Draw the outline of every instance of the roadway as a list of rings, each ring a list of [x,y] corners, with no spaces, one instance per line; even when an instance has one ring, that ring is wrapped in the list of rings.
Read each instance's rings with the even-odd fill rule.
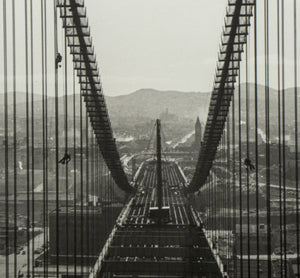
[[[163,187],[163,205],[170,214],[160,224],[150,215],[150,211],[157,205],[156,190],[156,161],[149,160],[144,162],[136,178],[137,192],[127,205],[120,217],[106,247],[106,253],[102,253],[98,271],[94,272],[99,274],[90,277],[183,277],[222,277],[220,267],[202,228],[201,220],[196,212],[189,204],[184,193],[185,185],[185,179],[176,162],[163,161],[162,165]]]

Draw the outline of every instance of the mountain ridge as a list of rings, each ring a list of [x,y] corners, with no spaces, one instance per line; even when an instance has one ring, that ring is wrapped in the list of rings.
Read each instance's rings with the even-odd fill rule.
[[[125,95],[115,96],[111,96],[105,95],[107,106],[112,122],[116,120],[121,121],[124,119],[138,119],[136,118],[153,119],[158,118],[163,113],[168,113],[179,118],[195,119],[198,115],[203,123],[206,121],[211,92],[183,92],[175,90],[159,90],[151,88],[144,88]],[[278,99],[277,97],[278,93],[277,89],[270,88],[270,112],[272,120],[276,120]],[[26,100],[26,94],[21,92],[17,92],[17,115],[25,115],[26,106],[24,104]],[[288,88],[285,90],[286,102],[286,106],[292,112],[294,100],[294,88]],[[258,84],[258,105],[259,111],[264,111],[264,98],[265,86]],[[254,112],[254,83],[248,83],[248,88],[250,92],[250,117],[253,118]],[[36,93],[34,97],[37,114],[41,113],[41,106],[42,96]],[[241,92],[242,98],[241,102],[243,111],[245,108],[245,100],[246,82],[241,85]],[[55,99],[52,96],[48,98],[49,115],[53,112]],[[68,109],[72,112],[73,100],[71,94],[68,99]],[[293,113],[287,113],[287,121],[293,120]],[[9,101],[10,109],[12,109],[12,93],[9,93]],[[60,110],[59,114],[63,114],[63,105],[59,105]],[[236,110],[237,108],[238,90],[236,90]],[[3,105],[3,97],[0,97],[0,105]],[[76,109],[79,108],[79,101],[76,105]],[[59,103],[63,103],[63,100],[59,100]],[[64,95],[58,98],[63,99]],[[78,99],[79,94],[76,95]]]

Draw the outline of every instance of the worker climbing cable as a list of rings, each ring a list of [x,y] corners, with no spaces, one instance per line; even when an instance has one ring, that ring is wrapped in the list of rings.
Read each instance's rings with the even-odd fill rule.
[[[247,170],[254,170],[255,168],[255,166],[253,165],[251,160],[247,157],[246,159],[245,157],[244,164],[246,166]]]
[[[58,52],[56,56],[55,62],[56,66],[56,69],[59,69],[57,68],[62,66],[61,65],[60,63],[62,62],[62,57],[60,53]]]
[[[59,159],[58,163],[65,165],[63,164],[68,164],[71,159],[70,155],[66,152],[64,155],[64,156],[60,161]]]

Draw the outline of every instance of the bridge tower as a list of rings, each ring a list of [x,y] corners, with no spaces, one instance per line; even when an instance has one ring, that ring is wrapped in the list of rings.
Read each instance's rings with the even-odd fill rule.
[[[195,138],[194,145],[195,149],[199,150],[198,149],[200,148],[202,136],[202,127],[200,121],[198,116],[195,124]]]
[[[157,202],[159,214],[161,213],[162,205],[162,174],[161,155],[161,136],[160,132],[161,124],[159,119],[158,118],[156,122],[157,136],[156,150],[157,158],[157,163],[156,167],[157,171]]]

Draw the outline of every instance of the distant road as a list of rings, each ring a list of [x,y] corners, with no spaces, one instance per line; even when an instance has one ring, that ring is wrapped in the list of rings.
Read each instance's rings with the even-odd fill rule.
[[[289,259],[295,259],[297,258],[297,254],[296,253],[294,254],[286,254],[286,257]],[[274,252],[271,256],[271,259],[274,260],[279,260],[281,258],[280,255],[275,255]],[[260,254],[259,257],[260,260],[268,260],[268,255],[264,255]],[[257,256],[258,255],[250,255],[250,259],[252,260],[256,260]],[[244,255],[241,257],[245,260],[248,259],[248,255]],[[239,258],[242,256],[238,255],[236,256]]]
[[[185,143],[191,136],[195,134],[195,131],[191,131],[191,132],[184,136],[183,138],[173,145],[173,148],[175,148],[180,144]]]
[[[285,190],[295,191],[298,190],[294,187],[287,187],[286,185]],[[273,188],[279,189],[280,188],[279,185],[270,184],[270,187]],[[265,185],[265,183],[259,183],[260,188],[261,186],[264,187]],[[283,190],[283,186],[281,186],[281,190]]]

